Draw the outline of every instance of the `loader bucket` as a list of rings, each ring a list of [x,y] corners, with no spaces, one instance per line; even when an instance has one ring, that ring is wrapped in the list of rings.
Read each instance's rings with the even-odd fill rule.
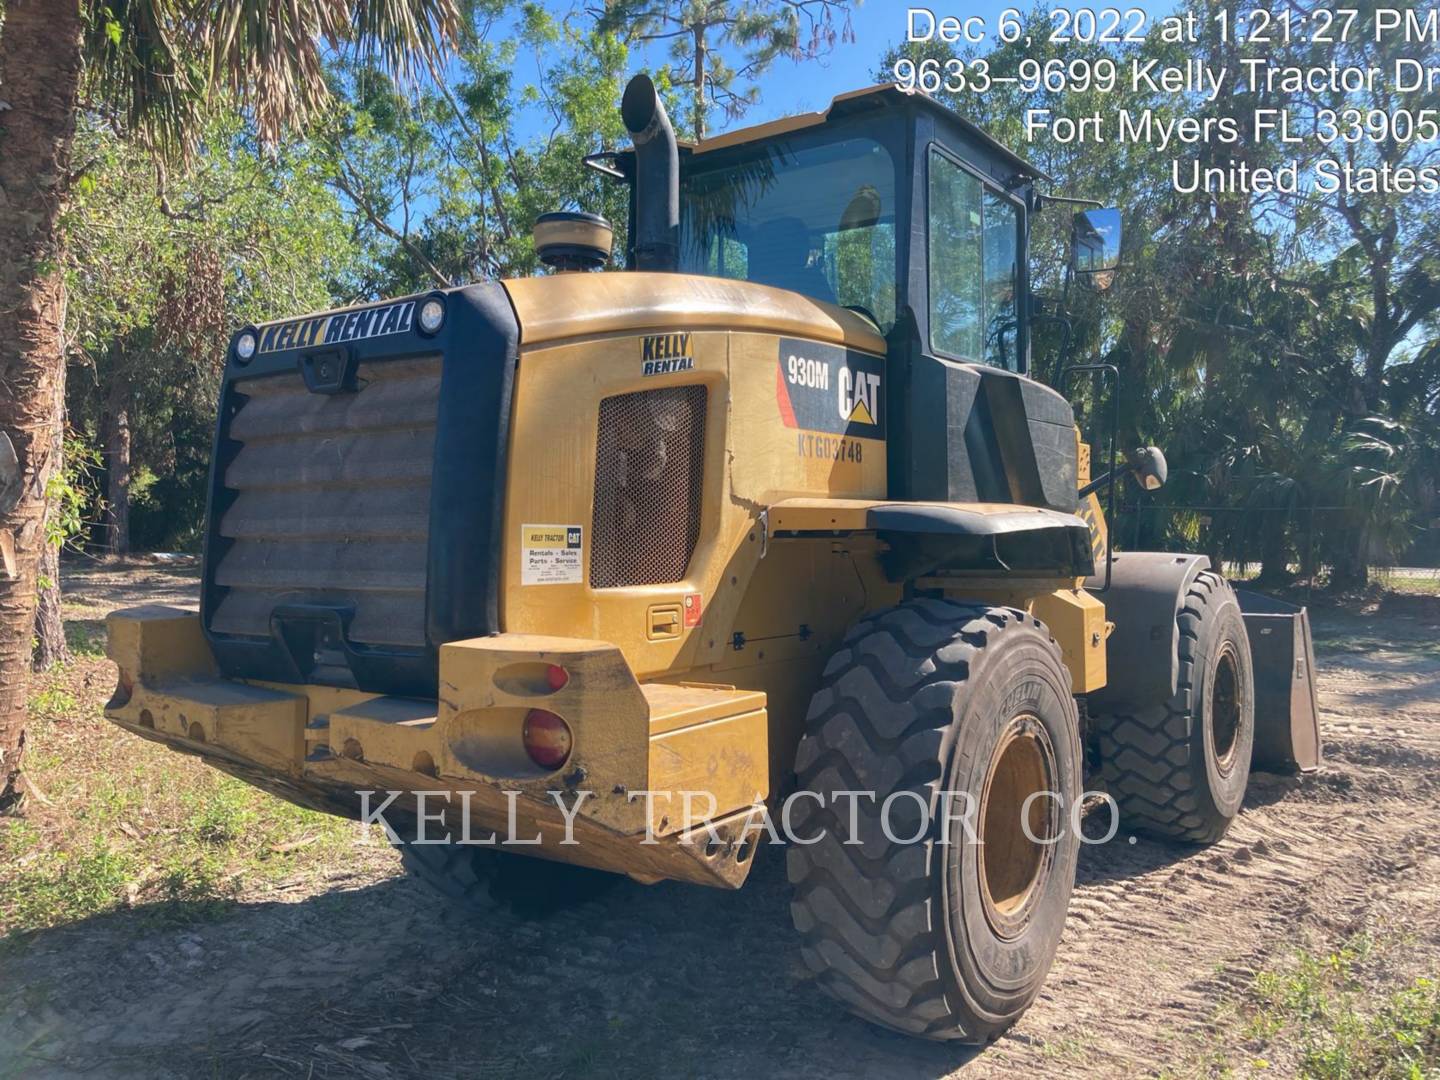
[[[1307,609],[1256,593],[1236,590],[1250,643],[1255,686],[1255,729],[1252,768],[1275,772],[1313,771],[1320,766],[1322,756],[1318,722],[1313,646]]]

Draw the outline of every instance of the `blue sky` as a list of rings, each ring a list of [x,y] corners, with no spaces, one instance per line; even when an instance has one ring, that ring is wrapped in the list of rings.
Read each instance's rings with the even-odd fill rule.
[[[735,126],[744,126],[799,112],[823,110],[836,94],[873,84],[881,55],[904,38],[909,7],[926,7],[938,17],[982,17],[992,36],[1006,7],[1028,12],[1032,0],[969,0],[965,3],[933,2],[913,5],[899,0],[864,0],[850,15],[854,41],[837,44],[832,52],[815,60],[795,62],[781,60],[759,80],[761,99],[737,124],[726,124],[716,117],[716,132]],[[1106,0],[1117,8],[1140,7],[1153,16],[1173,11],[1176,5],[1168,0]],[[665,61],[665,50],[657,47],[648,54],[632,54],[632,72]],[[956,45],[956,52],[963,51],[964,45]],[[1105,5],[1089,4],[1094,9]]]
[[[802,112],[823,110],[837,94],[874,84],[882,54],[904,38],[909,7],[926,7],[938,17],[982,17],[992,37],[1002,12],[1011,7],[1023,12],[1030,10],[1033,0],[971,0],[964,4],[934,2],[911,5],[900,0],[862,0],[849,13],[854,40],[837,43],[832,52],[811,61],[780,60],[758,80],[761,101],[736,122],[728,122],[718,113],[712,116],[712,134]],[[663,65],[669,58],[665,43],[631,51],[630,74]],[[1105,0],[1108,5],[1120,8],[1140,7],[1153,17],[1175,10],[1174,0]],[[517,60],[517,76],[530,83],[539,78],[533,57],[522,54]],[[544,0],[546,8],[558,17],[574,9],[571,0]],[[956,52],[964,51],[964,45],[955,45]],[[1094,10],[1105,4],[1087,4]]]

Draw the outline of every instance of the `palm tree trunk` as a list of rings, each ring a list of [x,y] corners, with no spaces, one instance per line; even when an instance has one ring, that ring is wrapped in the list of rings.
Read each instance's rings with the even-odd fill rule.
[[[130,552],[130,517],[129,494],[131,479],[131,433],[129,421],[129,385],[124,376],[113,375],[108,397],[108,419],[109,433],[106,444],[108,545],[112,555],[124,555]]]
[[[45,486],[54,464],[55,392],[63,367],[64,288],[58,223],[68,174],[81,69],[82,20],[78,0],[8,0],[0,40],[0,147],[0,432],[12,442],[19,469],[0,495],[0,541],[14,544],[13,574],[0,575],[0,814],[18,805],[21,795],[19,772],[25,739],[26,701],[36,603],[36,578],[44,536]]]
[[[35,672],[44,672],[71,659],[62,619],[59,547],[47,543],[41,555],[39,571],[40,585],[38,592],[35,625],[35,641],[32,665]]]
[[[1289,563],[1289,548],[1286,542],[1286,532],[1288,524],[1288,515],[1280,508],[1263,508],[1258,511],[1261,517],[1261,569],[1256,584],[1265,587],[1276,587],[1288,584],[1290,580]]]
[[[59,546],[48,542],[42,548],[37,586],[37,598],[32,665],[34,672],[44,672],[70,659],[62,618]],[[64,369],[62,365],[55,392],[55,417],[52,441],[53,469],[63,468],[65,406],[64,401]],[[47,514],[53,513],[55,508],[47,505]]]

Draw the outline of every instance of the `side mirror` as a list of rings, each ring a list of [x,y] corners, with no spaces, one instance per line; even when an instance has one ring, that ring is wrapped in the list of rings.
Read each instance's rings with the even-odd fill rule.
[[[1128,466],[1143,490],[1152,491],[1162,488],[1168,477],[1168,467],[1163,452],[1156,446],[1135,448],[1128,457]]]
[[[1096,284],[1103,286],[1110,284],[1108,276],[1119,266],[1122,227],[1120,210],[1112,208],[1085,210],[1075,215],[1072,226],[1071,247],[1071,265],[1075,273],[1105,275],[1103,279],[1097,279]]]
[[[1163,453],[1157,446],[1138,447],[1128,454],[1124,466],[1115,468],[1114,472],[1108,471],[1093,479],[1077,493],[1081,501],[1110,482],[1117,481],[1128,471],[1144,491],[1156,491],[1164,485],[1168,476],[1168,466]]]

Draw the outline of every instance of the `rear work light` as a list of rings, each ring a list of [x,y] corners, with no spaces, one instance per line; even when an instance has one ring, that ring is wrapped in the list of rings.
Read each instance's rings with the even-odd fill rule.
[[[564,720],[555,714],[543,709],[530,709],[526,716],[522,731],[522,740],[527,754],[536,765],[548,770],[559,769],[569,757],[573,741],[571,732]]]
[[[429,336],[436,334],[441,328],[445,320],[446,308],[443,297],[432,295],[421,302],[418,313],[418,325],[422,334]]]
[[[256,353],[258,348],[258,336],[256,331],[247,328],[236,339],[234,348],[237,362],[243,365],[249,363]]]

